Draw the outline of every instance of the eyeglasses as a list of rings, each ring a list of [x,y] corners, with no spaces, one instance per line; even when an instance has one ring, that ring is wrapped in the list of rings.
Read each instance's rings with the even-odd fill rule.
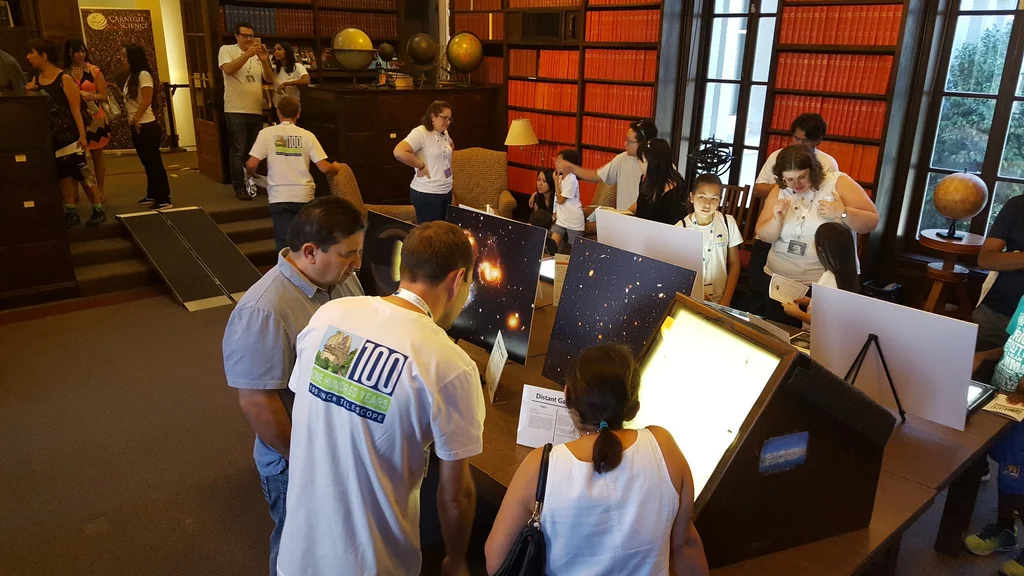
[[[436,116],[444,122],[449,124],[453,123],[453,117],[451,116],[438,115]]]
[[[626,140],[625,138],[625,143],[626,145],[637,144],[637,141],[635,140],[631,140],[627,138]]]
[[[255,33],[237,33],[236,35],[243,38],[252,39],[255,37]]]

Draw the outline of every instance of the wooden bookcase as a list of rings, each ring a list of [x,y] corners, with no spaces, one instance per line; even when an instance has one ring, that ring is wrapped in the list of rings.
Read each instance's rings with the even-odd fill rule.
[[[790,145],[789,123],[802,112],[819,112],[828,124],[828,132],[819,149],[835,157],[840,170],[858,181],[873,199],[877,190],[888,131],[910,0],[781,0],[769,76],[763,123],[763,145],[757,162],[760,167],[772,151]]]
[[[237,19],[248,21],[255,26],[257,35],[271,48],[274,41],[285,40],[302,52],[310,49],[315,65],[315,70],[305,63],[313,83],[352,78],[352,74],[337,69],[332,62],[324,66],[324,56],[330,48],[333,36],[341,27],[354,26],[367,32],[376,48],[383,42],[390,43],[397,52],[401,50],[399,33],[403,0],[220,0],[221,21],[220,27],[224,42],[230,42],[234,37],[232,29],[232,11],[243,15]],[[253,9],[272,12],[248,16],[243,16]],[[268,32],[267,17],[275,24],[274,33]],[[373,75],[370,71],[359,74],[368,76]],[[285,29],[277,33],[277,27]],[[300,28],[304,33],[296,32]]]

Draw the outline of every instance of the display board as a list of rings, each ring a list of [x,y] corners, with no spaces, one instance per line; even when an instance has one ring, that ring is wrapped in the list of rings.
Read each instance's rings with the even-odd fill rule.
[[[606,210],[598,210],[596,214],[597,228],[597,238],[599,242],[644,256],[657,259],[696,272],[696,280],[690,294],[695,298],[702,299],[704,294],[703,263],[703,233],[697,229],[671,225],[639,218]]]
[[[526,362],[541,263],[548,231],[541,228],[475,210],[451,206],[447,212],[446,220],[461,227],[474,245],[477,257],[469,298],[463,310],[449,331],[451,337],[468,341],[490,351],[500,329],[510,359],[521,364]]]
[[[600,243],[580,238],[573,247],[555,320],[545,364],[542,375],[564,385],[566,372],[574,359],[587,348],[599,344],[613,342],[627,345],[638,356],[676,293],[690,294],[696,279],[696,272]]]
[[[404,240],[415,226],[407,222],[372,211],[368,211],[362,262],[358,276],[366,294],[376,296],[387,296],[395,293],[399,287],[401,255]]]

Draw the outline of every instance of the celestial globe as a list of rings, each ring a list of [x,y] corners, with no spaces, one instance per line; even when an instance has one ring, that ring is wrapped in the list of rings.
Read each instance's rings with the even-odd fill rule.
[[[437,52],[437,46],[432,37],[422,32],[411,37],[407,43],[406,49],[410,59],[413,63],[422,66],[427,66],[434,62]]]
[[[395,56],[395,52],[394,48],[389,44],[385,42],[381,44],[378,48],[377,52],[382,61],[386,63],[391,61]]]
[[[368,35],[358,28],[348,27],[337,32],[334,36],[332,42],[332,54],[339,65],[344,71],[355,72],[366,69],[374,57],[375,51]]]
[[[471,73],[479,67],[483,58],[483,45],[479,38],[471,32],[460,32],[451,38],[447,45],[446,52],[448,61],[452,68],[459,72],[467,74]]]
[[[988,200],[989,191],[985,183],[977,175],[966,173],[954,173],[945,177],[939,182],[934,191],[933,202],[939,213],[952,220],[966,220],[972,218],[982,211]]]

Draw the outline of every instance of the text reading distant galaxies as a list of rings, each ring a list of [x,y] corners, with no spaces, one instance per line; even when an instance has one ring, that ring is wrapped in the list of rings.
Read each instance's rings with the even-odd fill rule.
[[[448,208],[446,220],[461,227],[469,239],[477,258],[467,304],[449,332],[452,337],[467,340],[490,351],[499,328],[511,360],[521,363],[526,361],[541,259],[547,234],[546,230],[500,217],[452,206]]]
[[[586,348],[603,343],[618,343],[626,345],[637,355],[641,353],[646,342],[677,292],[689,295],[696,278],[696,272],[584,239],[577,242],[570,258],[543,372],[544,376],[558,383],[564,384],[566,372],[574,359]]]

